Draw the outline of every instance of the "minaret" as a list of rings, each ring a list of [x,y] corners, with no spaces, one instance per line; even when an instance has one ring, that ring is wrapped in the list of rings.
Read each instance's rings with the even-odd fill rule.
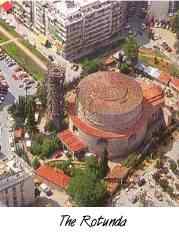
[[[64,115],[64,90],[65,72],[65,68],[59,65],[53,64],[52,63],[48,65],[47,78],[46,77],[47,96],[47,108],[48,116],[49,120],[52,120],[57,128],[60,130],[62,127],[62,122]]]

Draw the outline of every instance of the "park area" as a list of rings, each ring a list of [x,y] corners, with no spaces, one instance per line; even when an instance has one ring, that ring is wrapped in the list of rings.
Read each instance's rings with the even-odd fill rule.
[[[21,66],[37,80],[41,80],[44,78],[45,72],[45,67],[47,64],[47,59],[36,50],[33,46],[29,44],[29,42],[25,40],[17,33],[16,33],[14,29],[6,23],[4,21],[0,20],[0,26],[4,27],[0,31],[0,45],[3,50],[10,56]],[[34,56],[44,64],[43,66],[38,64],[34,58]],[[12,39],[8,38],[6,34],[5,35],[4,30],[12,37]]]

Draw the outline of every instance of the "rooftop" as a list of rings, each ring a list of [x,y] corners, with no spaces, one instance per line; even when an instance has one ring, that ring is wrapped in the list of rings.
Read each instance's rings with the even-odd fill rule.
[[[82,15],[90,13],[96,10],[102,6],[102,3],[104,3],[104,5],[108,5],[112,3],[112,0],[111,2],[107,0],[62,0],[60,1],[54,1],[53,4],[50,4],[50,9],[51,7],[50,14],[50,18],[56,20],[54,19],[64,20],[65,23],[69,23],[80,20],[82,19]],[[115,0],[118,1],[120,0]]]
[[[58,137],[62,142],[63,143],[67,146],[70,151],[75,152],[83,150],[87,148],[87,145],[78,138],[75,134],[68,130],[64,130],[64,131],[58,134]]]
[[[0,161],[0,191],[8,187],[20,182],[21,181],[29,177],[32,173],[25,168],[19,160],[15,159],[8,161]]]
[[[98,72],[88,76],[81,81],[77,89],[77,96],[78,100],[82,106],[85,111],[93,113],[107,113],[109,114],[116,113],[120,114],[129,112],[136,108],[137,106],[141,104],[143,99],[143,95],[142,90],[138,82],[134,80],[134,78],[128,76],[121,73],[113,72]]]
[[[53,168],[46,165],[40,167],[36,170],[36,174],[42,178],[43,178],[48,181],[62,188],[66,188],[68,186],[70,179],[70,177],[64,174],[64,172],[60,170],[57,170]]]

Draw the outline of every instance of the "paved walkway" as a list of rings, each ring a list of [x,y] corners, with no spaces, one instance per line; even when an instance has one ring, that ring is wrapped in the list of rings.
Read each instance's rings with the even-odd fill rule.
[[[27,55],[40,67],[44,70],[46,71],[47,70],[47,66],[36,56],[27,48],[20,42],[16,40],[14,40],[14,42],[16,45],[18,47]],[[1,26],[0,27],[0,32],[10,40],[13,40],[15,37],[12,35],[6,30]]]
[[[10,40],[0,43],[0,46],[2,46],[6,45],[10,43],[12,43],[20,39],[21,38],[16,37],[16,38]]]

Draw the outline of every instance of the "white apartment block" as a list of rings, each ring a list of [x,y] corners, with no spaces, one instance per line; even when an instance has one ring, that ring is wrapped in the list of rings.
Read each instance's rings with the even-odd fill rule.
[[[73,60],[78,59],[84,56],[93,52],[100,47],[104,47],[112,43],[115,37],[121,38],[122,34],[122,30],[126,21],[126,9],[127,3],[123,1],[117,0],[79,0],[67,1],[56,1],[50,6],[49,15],[49,34],[57,39],[61,41],[62,50],[61,52],[65,59]]]
[[[13,12],[17,20],[18,21],[26,26],[26,27],[31,28],[32,28],[32,27],[34,23],[34,8],[33,6],[34,2],[32,1],[23,1],[19,0],[21,1],[13,1],[13,3],[14,7]]]
[[[50,39],[55,41],[59,48],[59,53],[63,55],[64,58],[71,60],[77,59],[90,53],[101,47],[109,45],[116,38],[120,38],[122,35],[122,30],[126,21],[127,2],[119,0],[66,0],[52,1],[48,0],[40,1],[14,1],[14,7],[15,5],[14,13],[16,16],[23,24],[32,29],[37,33],[41,33],[45,35]],[[27,19],[24,15],[28,15]]]
[[[179,2],[177,1],[170,0],[168,1],[148,1],[148,13],[151,15],[156,19],[160,20],[164,20],[168,18],[169,16],[173,16],[179,8]]]
[[[10,161],[0,161],[0,199],[1,205],[10,206],[8,207],[19,206],[30,206],[34,201],[35,197],[34,193],[35,193],[34,181],[33,183],[32,175],[29,171],[25,170],[22,168],[22,164],[17,161],[14,160]]]
[[[47,35],[48,31],[48,21],[49,5],[50,1],[34,1],[33,6],[34,10],[33,8],[34,16],[34,29],[37,33],[41,33],[45,35]]]

